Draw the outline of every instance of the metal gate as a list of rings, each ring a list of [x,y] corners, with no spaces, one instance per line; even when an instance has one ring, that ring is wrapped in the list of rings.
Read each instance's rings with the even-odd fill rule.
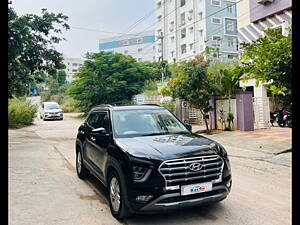
[[[253,102],[254,128],[255,129],[270,128],[271,124],[270,123],[270,117],[269,98],[267,97],[253,97]]]

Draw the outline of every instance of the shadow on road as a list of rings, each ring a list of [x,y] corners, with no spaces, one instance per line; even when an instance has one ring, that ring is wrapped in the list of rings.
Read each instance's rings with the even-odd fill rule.
[[[221,202],[219,203],[205,204],[205,205],[189,208],[168,212],[163,212],[155,214],[136,214],[125,220],[130,224],[183,224],[189,221],[197,221],[197,223],[202,221],[210,221],[212,222],[218,219],[216,215],[220,215],[224,214],[225,209],[225,205]],[[108,200],[108,192],[101,182],[96,179],[92,174],[86,180],[87,182],[92,188],[99,196],[99,200],[103,203],[109,205]]]

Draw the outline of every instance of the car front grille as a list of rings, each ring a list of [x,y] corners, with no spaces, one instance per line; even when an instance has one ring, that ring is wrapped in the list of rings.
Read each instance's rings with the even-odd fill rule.
[[[222,158],[218,155],[214,154],[212,155],[207,155],[188,158],[183,158],[171,160],[164,161],[159,167],[159,171],[164,178],[166,183],[166,187],[170,186],[181,185],[193,184],[206,182],[211,181],[214,183],[221,182],[222,176],[223,167],[224,163]],[[201,165],[201,169],[197,171],[193,171],[190,166],[195,163]]]

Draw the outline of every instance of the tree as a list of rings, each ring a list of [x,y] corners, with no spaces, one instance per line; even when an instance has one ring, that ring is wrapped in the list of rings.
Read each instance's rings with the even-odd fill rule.
[[[292,70],[292,32],[287,36],[282,36],[281,30],[277,29],[269,29],[265,31],[266,35],[261,37],[257,40],[243,45],[244,52],[241,58],[244,62],[245,66],[243,67],[243,71],[247,74],[246,79],[254,78],[258,81],[265,82],[273,81],[271,85],[269,85],[269,89],[272,93],[276,95],[291,96]]]
[[[168,89],[172,94],[172,98],[182,98],[189,102],[195,108],[199,109],[204,118],[207,133],[210,133],[206,116],[208,112],[212,110],[211,106],[209,105],[209,101],[214,93],[215,91],[211,81],[207,75],[207,69],[209,62],[205,61],[203,56],[198,55],[193,59],[189,61],[182,62],[178,65],[173,66],[171,70],[173,73],[171,78],[168,83]]]
[[[23,93],[25,88],[29,86],[29,84],[34,82],[38,83],[44,81],[47,74],[55,77],[56,70],[65,68],[64,67],[62,54],[54,49],[54,45],[60,42],[63,38],[58,35],[63,31],[59,26],[67,30],[69,26],[66,22],[68,17],[60,13],[56,14],[50,13],[45,9],[42,9],[42,15],[27,14],[22,16],[18,16],[13,9],[14,8],[9,7],[8,12],[8,89],[8,94],[10,98],[14,94],[19,95]]]
[[[208,68],[208,75],[213,82],[215,86],[215,95],[223,96],[227,98],[229,102],[227,118],[228,125],[227,129],[231,131],[231,124],[233,124],[233,118],[234,120],[233,114],[231,111],[231,99],[232,97],[236,92],[239,88],[238,84],[241,76],[242,76],[242,72],[238,61],[229,61],[225,62],[215,62],[211,64]]]
[[[56,79],[60,86],[66,83],[66,77],[67,75],[65,71],[63,70],[59,70],[58,72],[57,70]]]
[[[86,55],[87,59],[79,72],[75,74],[76,80],[73,81],[68,91],[69,94],[76,100],[78,100],[78,107],[84,112],[88,112],[90,108],[96,105],[108,103],[109,104],[129,104],[133,96],[141,92],[145,82],[151,75],[151,71],[148,67],[141,63],[136,62],[136,60],[130,56],[117,53],[117,54],[101,52],[99,53],[89,53]]]

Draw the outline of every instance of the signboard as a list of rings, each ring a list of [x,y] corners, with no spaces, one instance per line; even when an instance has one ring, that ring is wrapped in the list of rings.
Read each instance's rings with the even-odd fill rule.
[[[139,105],[144,104],[145,100],[144,96],[142,95],[137,95],[136,98],[136,103]]]

